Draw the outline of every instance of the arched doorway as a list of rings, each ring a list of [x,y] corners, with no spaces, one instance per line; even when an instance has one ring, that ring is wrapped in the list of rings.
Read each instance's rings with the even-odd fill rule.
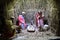
[[[48,9],[47,10],[50,11],[49,16],[50,18],[49,19],[50,22],[49,23],[51,27],[53,27],[52,31],[54,29],[54,32],[55,30],[57,31],[55,32],[57,35],[60,35],[59,27],[60,28],[59,25],[60,25],[60,18],[59,18],[59,14],[60,14],[60,7],[59,7],[60,6],[60,3],[59,3],[60,1],[59,0],[53,0],[51,1],[51,0],[47,1],[49,3],[47,4],[48,6],[47,7]],[[1,14],[0,17],[2,18],[0,20],[1,23],[0,23],[1,28],[2,28],[1,31],[2,31],[2,29],[5,29],[6,27],[12,27],[10,25],[7,25],[8,23],[6,22],[6,19],[7,21],[10,20],[10,18],[8,18],[9,16],[8,16],[9,14],[7,14],[6,7],[8,7],[8,6],[6,6],[6,3],[7,3],[7,5],[9,5],[10,4],[10,0],[9,1],[7,0],[6,1],[3,1],[1,0],[0,2],[2,3],[0,3],[0,13]],[[8,30],[11,30],[11,29],[7,28]],[[2,32],[3,33],[4,31]],[[49,8],[51,8],[49,9]],[[12,3],[12,2],[11,2]],[[57,33],[56,33],[57,32]]]

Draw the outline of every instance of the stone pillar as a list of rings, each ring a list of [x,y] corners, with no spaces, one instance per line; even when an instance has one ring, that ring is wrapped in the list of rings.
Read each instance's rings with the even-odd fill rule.
[[[59,36],[60,36],[60,0],[55,0],[56,5],[58,10],[58,13],[56,13],[58,17],[58,20],[57,20],[59,24],[58,25],[56,32],[56,35]]]
[[[6,40],[9,38],[14,35],[14,34],[11,27],[12,25],[12,21],[10,19],[8,14],[9,14],[7,10],[9,4],[13,2],[13,0],[0,0],[0,34],[2,34],[0,37],[0,38],[4,38],[2,40],[4,40],[5,37]],[[7,39],[6,39],[6,38],[7,38]]]
[[[48,1],[48,5],[49,17],[49,25],[51,29],[51,31],[57,35],[58,36],[60,36],[60,30],[59,32],[60,28],[59,25],[59,21],[60,17],[59,19],[60,9],[60,1],[58,0],[48,0],[47,3]]]

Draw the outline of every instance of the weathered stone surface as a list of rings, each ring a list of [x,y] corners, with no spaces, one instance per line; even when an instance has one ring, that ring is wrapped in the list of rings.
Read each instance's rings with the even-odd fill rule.
[[[58,38],[54,36],[53,33],[49,32],[51,31],[43,32],[37,32],[39,31],[33,32],[27,32],[27,30],[22,30],[22,33],[16,35],[18,36],[12,40],[46,40],[53,39]]]

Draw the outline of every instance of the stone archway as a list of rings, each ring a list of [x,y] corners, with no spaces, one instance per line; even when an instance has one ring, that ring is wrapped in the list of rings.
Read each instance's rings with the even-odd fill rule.
[[[48,11],[50,11],[50,14],[49,14],[49,20],[51,21],[49,23],[51,27],[53,27],[53,29],[52,30],[55,31],[56,35],[60,36],[60,32],[59,29],[60,27],[59,27],[60,26],[60,23],[59,23],[60,22],[59,14],[60,14],[60,1],[59,0],[47,0],[48,3]],[[10,30],[11,31],[11,26],[12,24],[10,24],[10,21],[11,21],[10,18],[8,18],[8,15],[6,10],[6,7],[8,7],[8,6],[6,6],[6,2],[7,4],[10,4],[10,2],[13,3],[11,0],[6,0],[4,1],[4,0],[0,0],[0,31],[1,33],[7,32],[7,29],[8,31]],[[7,23],[6,21],[8,21]],[[4,29],[5,31],[3,31]],[[49,9],[49,8],[51,8]],[[13,0],[14,1],[14,0]],[[10,20],[10,21],[9,21]],[[9,24],[10,24],[10,25]],[[54,30],[53,29],[54,29]],[[56,31],[55,30],[56,30]]]

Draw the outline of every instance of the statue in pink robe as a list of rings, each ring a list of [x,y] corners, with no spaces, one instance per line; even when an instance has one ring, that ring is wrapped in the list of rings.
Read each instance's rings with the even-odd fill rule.
[[[18,16],[19,26],[21,26],[23,30],[24,28],[25,30],[26,25],[25,20],[23,16],[24,15],[20,15]]]

